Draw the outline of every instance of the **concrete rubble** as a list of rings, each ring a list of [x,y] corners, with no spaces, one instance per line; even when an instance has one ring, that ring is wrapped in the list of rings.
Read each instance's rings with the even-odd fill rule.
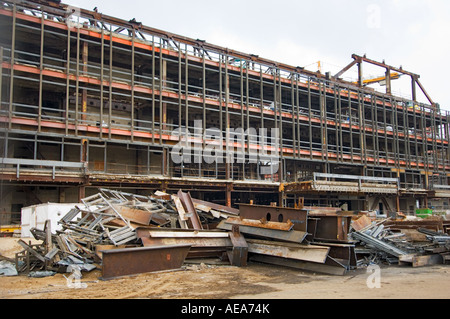
[[[238,209],[196,199],[180,190],[176,195],[157,191],[149,196],[140,195],[101,188],[97,194],[82,199],[80,203],[59,220],[62,230],[52,231],[48,221],[42,230],[34,228],[30,231],[41,244],[30,244],[19,238],[18,243],[24,249],[11,260],[5,261],[4,270],[8,275],[25,274],[36,276],[49,276],[59,272],[89,271],[100,269],[104,280],[148,272],[181,269],[187,265],[224,264],[245,267],[249,261],[283,266],[325,274],[344,275],[350,271],[376,263],[381,263],[418,266],[448,262],[450,255],[450,240],[448,223],[442,219],[409,221],[390,218],[379,219],[367,214],[343,211],[337,208],[304,207],[286,208],[271,206],[241,204]],[[7,268],[6,262],[15,266],[16,273],[12,274]]]

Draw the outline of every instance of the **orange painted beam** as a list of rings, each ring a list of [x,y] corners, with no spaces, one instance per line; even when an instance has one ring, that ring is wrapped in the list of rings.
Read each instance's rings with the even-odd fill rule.
[[[170,98],[176,99],[180,98],[177,92],[153,90],[151,88],[135,85],[134,88],[130,85],[117,82],[111,82],[112,88],[120,89],[130,91],[134,89],[134,91],[146,94],[152,94],[159,95]],[[321,119],[317,117],[311,118],[303,115],[299,115],[286,112],[281,112],[281,115],[286,118],[292,118],[301,120],[306,122],[321,123]],[[14,64],[14,70],[24,72],[35,74],[40,74],[41,70],[36,66],[18,64]],[[41,71],[44,75],[62,79],[67,79],[67,73],[45,69]],[[79,75],[78,80],[85,83],[95,85],[101,85],[102,82],[98,79],[87,76]],[[229,103],[227,107],[239,110],[242,108],[245,112],[247,106],[234,103]],[[193,102],[202,103],[204,98],[194,96],[188,96],[188,100]],[[216,100],[206,98],[205,101],[209,104],[219,106],[220,102]],[[385,134],[393,136],[395,134],[391,131],[385,131],[379,128],[378,133]],[[335,122],[331,120],[325,120],[325,123],[330,126],[335,126],[340,125]],[[271,116],[275,116],[275,112],[271,110],[265,110],[264,108],[263,113]],[[10,70],[11,66],[8,62],[3,62],[2,67]],[[260,109],[256,107],[249,107],[250,111],[260,113]],[[448,145],[448,141],[436,139],[436,142]],[[76,75],[70,74],[69,77],[70,80],[76,81]],[[350,125],[346,123],[340,123],[341,127],[350,128]],[[360,126],[356,125],[352,125],[352,130],[359,130]],[[103,81],[103,86],[109,86],[110,82],[109,81]],[[368,132],[374,132],[373,128],[364,128]],[[397,134],[400,137],[405,137],[406,135],[401,132]],[[415,135],[409,134],[410,139],[416,139]],[[184,101],[186,99],[186,95],[182,93],[181,97]],[[422,140],[423,136],[417,136],[417,140]],[[427,138],[427,141],[433,142],[433,138]],[[222,107],[226,107],[226,103],[222,102]]]
[[[122,129],[112,129],[102,128],[102,132],[105,134],[110,134],[121,136],[130,136],[133,132],[133,136],[148,139],[160,139],[172,144],[179,141],[179,137],[174,135],[157,133],[153,134],[149,132],[133,131]],[[68,129],[73,131],[77,129],[80,132],[100,133],[100,127],[85,125],[66,124],[62,122],[58,122],[41,120],[40,125],[43,127],[64,130]],[[298,151],[291,148],[279,148],[278,152],[282,152],[285,154],[297,154],[307,156],[312,156],[317,158],[321,158],[323,154],[319,151],[303,150]],[[36,127],[39,125],[38,121],[34,119],[13,117],[11,121],[12,124],[32,126]],[[340,157],[349,161],[352,160],[358,162],[362,162],[363,158],[359,156],[354,156],[352,157],[348,154],[344,154],[340,155],[335,153],[328,152],[327,157],[336,159]],[[260,150],[263,148],[258,144],[244,144],[244,147],[256,150]],[[242,147],[242,144],[238,142],[230,142],[228,145],[238,149]],[[395,165],[395,161],[381,158],[378,162]],[[410,165],[417,168],[423,168],[426,166],[422,163],[411,162]],[[9,123],[9,118],[5,116],[0,117],[0,122]],[[274,152],[275,148],[271,146],[266,146],[264,150]],[[373,163],[377,162],[375,158],[367,157],[367,161]],[[190,141],[191,142],[203,143],[203,140],[199,139]],[[402,160],[399,164],[404,167],[406,167],[406,162]],[[431,164],[427,165],[431,170],[435,167]],[[222,146],[226,147],[226,141],[222,141]],[[213,143],[215,142],[207,139],[206,143]],[[438,169],[444,169],[442,165],[438,165]],[[450,166],[444,168],[450,171]]]
[[[162,49],[158,47],[143,43],[138,41],[134,41],[134,47],[150,51],[160,52],[166,55],[177,57],[181,54],[186,58],[185,54],[176,52],[172,50]],[[78,28],[72,27],[70,30],[75,33],[79,32],[84,35],[94,38],[100,39],[103,36],[101,32],[85,28]],[[16,18],[19,19],[35,23],[41,25],[41,18],[29,15],[22,12],[16,12]],[[44,25],[68,31],[69,27],[66,23],[44,19]],[[129,46],[133,46],[133,41],[119,37],[113,36],[113,42]],[[354,92],[350,92],[343,90],[339,92],[344,97],[350,94],[353,99],[358,99],[358,94]],[[223,68],[227,67],[224,63],[207,60],[205,60],[205,63],[219,67],[220,64]],[[203,59],[195,56],[188,56],[188,59],[202,64]],[[0,14],[3,15],[12,17],[12,11],[0,9]],[[240,67],[228,65],[228,69],[232,71],[239,72],[241,71]],[[259,71],[249,70],[245,69],[248,73],[256,77],[260,76]],[[308,88],[308,83],[296,81],[294,83],[304,88]],[[264,73],[262,75],[265,79],[273,80],[275,76]],[[283,83],[292,84],[292,80],[285,78],[279,78]],[[312,83],[309,87],[314,90],[319,90],[319,86]],[[104,34],[103,33],[104,41],[111,40],[110,35]],[[330,94],[335,94],[334,90],[330,88],[326,88],[326,92]],[[371,98],[363,97],[364,101],[371,102]],[[376,103],[382,106],[383,102],[377,100]],[[385,102],[385,106],[392,106],[389,102]],[[397,108],[402,109],[402,106],[397,105]],[[419,110],[414,110],[414,112],[422,112]]]

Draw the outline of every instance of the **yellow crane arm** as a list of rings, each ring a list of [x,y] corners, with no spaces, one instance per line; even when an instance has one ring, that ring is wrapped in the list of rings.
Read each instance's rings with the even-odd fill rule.
[[[384,81],[385,79],[386,81],[386,76],[382,76],[380,77],[369,79],[363,80],[363,85],[367,85]],[[391,73],[390,76],[391,80],[397,79],[400,78],[400,74],[398,73]],[[354,82],[354,84],[357,84],[359,82]]]

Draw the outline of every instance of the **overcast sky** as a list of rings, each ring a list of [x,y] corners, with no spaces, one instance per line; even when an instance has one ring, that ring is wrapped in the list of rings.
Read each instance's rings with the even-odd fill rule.
[[[450,110],[450,0],[341,0],[337,1],[323,0],[296,1],[292,0],[233,0],[223,1],[201,0],[128,0],[67,0],[63,3],[91,10],[96,6],[99,12],[126,20],[134,18],[145,25],[195,39],[200,39],[213,44],[295,66],[303,66],[316,71],[318,67],[317,61],[321,61],[322,72],[329,71],[334,74],[352,61],[351,54],[365,55],[371,59],[386,63],[420,75],[420,81],[433,100],[441,105],[441,109]],[[403,77],[393,82],[393,91],[407,97],[411,97],[410,77]],[[364,76],[369,77],[382,76],[385,70],[364,64]],[[355,76],[356,66],[343,76]],[[425,98],[417,87],[419,101],[426,102]]]

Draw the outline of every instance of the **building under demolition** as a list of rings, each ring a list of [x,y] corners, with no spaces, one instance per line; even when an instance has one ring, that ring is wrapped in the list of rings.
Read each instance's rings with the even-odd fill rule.
[[[129,21],[51,1],[0,1],[0,98],[0,151],[2,224],[8,224],[19,218],[22,207],[45,202],[71,203],[96,192],[98,187],[121,189],[144,194],[158,190],[169,192],[187,191],[197,198],[230,206],[241,203],[270,204],[292,207],[301,202],[309,206],[347,206],[348,210],[377,210],[381,213],[400,211],[412,215],[418,207],[428,207],[433,200],[443,209],[448,208],[449,186],[449,116],[429,97],[416,74],[354,54],[351,63],[336,74],[314,72],[269,60],[149,27],[133,19]],[[361,72],[363,63],[378,66],[385,74],[386,93],[371,88]],[[391,87],[394,74],[411,78],[411,99],[393,96]],[[359,69],[358,82],[344,81],[341,76],[352,67]],[[416,89],[427,97],[429,103],[418,103]]]

